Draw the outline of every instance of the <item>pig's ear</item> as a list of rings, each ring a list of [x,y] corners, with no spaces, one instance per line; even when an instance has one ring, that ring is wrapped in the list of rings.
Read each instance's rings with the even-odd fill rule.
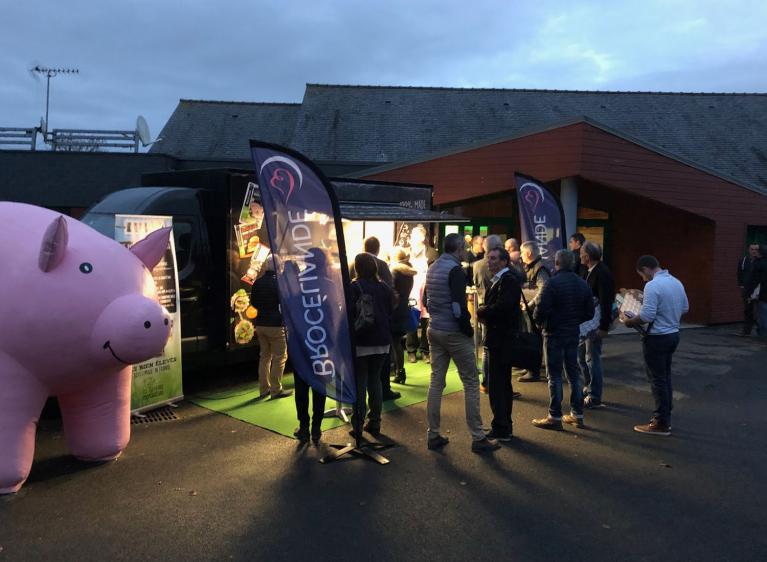
[[[66,222],[63,216],[59,216],[50,223],[45,232],[42,239],[38,261],[39,268],[44,272],[48,272],[56,268],[61,262],[65,256],[68,242],[68,231]]]
[[[169,239],[172,227],[166,227],[151,233],[146,237],[133,245],[130,249],[144,264],[150,271],[158,264],[164,255],[168,247]]]

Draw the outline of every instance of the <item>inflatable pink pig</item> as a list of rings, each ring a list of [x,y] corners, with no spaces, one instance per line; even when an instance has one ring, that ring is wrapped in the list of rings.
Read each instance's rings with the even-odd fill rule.
[[[130,434],[130,409],[131,365],[162,353],[170,332],[169,314],[154,300],[155,288],[149,271],[160,261],[168,246],[169,228],[152,233],[129,250],[78,221],[39,207],[0,201],[0,493],[16,493],[28,476],[33,458],[37,421],[48,396],[58,396],[67,444],[74,455],[82,460],[101,461],[116,459],[126,447]]]

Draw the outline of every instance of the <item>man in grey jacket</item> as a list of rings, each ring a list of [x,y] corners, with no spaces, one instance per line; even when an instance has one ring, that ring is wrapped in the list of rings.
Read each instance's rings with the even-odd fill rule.
[[[464,387],[467,424],[472,437],[472,451],[477,452],[491,451],[499,448],[498,441],[487,438],[483,426],[480,412],[479,387],[473,341],[473,333],[465,297],[466,279],[461,263],[465,258],[464,242],[458,233],[446,235],[444,242],[444,253],[432,264],[427,273],[423,300],[430,315],[430,322],[427,332],[431,353],[432,372],[427,402],[428,430],[427,446],[431,450],[439,449],[450,441],[440,433],[440,419],[441,399],[445,384],[447,370],[451,359],[455,362]]]

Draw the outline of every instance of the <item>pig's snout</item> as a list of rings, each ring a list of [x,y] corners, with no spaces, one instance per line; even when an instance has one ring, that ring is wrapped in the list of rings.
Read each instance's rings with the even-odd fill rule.
[[[126,295],[115,300],[106,307],[95,324],[92,336],[92,344],[99,355],[109,354],[110,359],[127,364],[139,363],[162,353],[171,330],[171,319],[167,311],[156,302],[140,295]]]

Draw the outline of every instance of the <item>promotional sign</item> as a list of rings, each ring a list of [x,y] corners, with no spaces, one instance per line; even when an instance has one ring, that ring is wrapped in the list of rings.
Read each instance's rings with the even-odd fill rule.
[[[250,304],[250,294],[252,286],[259,275],[266,259],[270,255],[263,208],[258,201],[258,184],[249,181],[246,187],[232,183],[230,196],[231,208],[229,214],[230,220],[229,231],[230,249],[228,258],[230,314],[228,336],[228,345],[230,349],[254,346],[258,343],[254,321],[259,312]]]
[[[554,258],[557,251],[565,248],[564,215],[559,200],[540,182],[532,178],[519,174],[515,174],[515,181],[520,217],[521,238],[523,243],[528,241],[535,242],[544,264],[550,272],[554,272]]]
[[[132,366],[131,413],[135,414],[183,399],[182,380],[181,335],[181,322],[178,301],[179,290],[174,240],[171,235],[168,248],[163,258],[152,272],[159,303],[171,314],[172,324],[171,334],[162,355]],[[172,217],[137,215],[115,215],[115,240],[129,247],[134,243],[144,238],[150,233],[165,227],[172,227]]]
[[[287,329],[289,357],[296,373],[315,390],[344,403],[355,403],[355,385],[350,325],[344,290],[350,285],[340,212],[333,188],[313,163],[298,153],[275,145],[251,141],[251,151],[260,190],[260,197],[277,274],[281,308]]]

